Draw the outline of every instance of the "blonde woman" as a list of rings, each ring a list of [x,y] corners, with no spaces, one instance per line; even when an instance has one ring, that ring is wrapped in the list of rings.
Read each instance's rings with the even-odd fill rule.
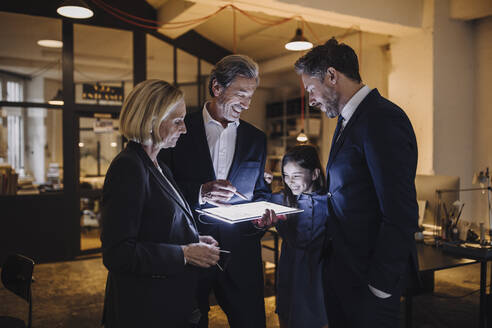
[[[196,283],[196,267],[209,267],[216,264],[219,258],[218,243],[211,237],[198,235],[192,213],[167,167],[155,157],[162,148],[174,147],[180,135],[186,133],[184,121],[186,110],[182,91],[161,80],[148,80],[136,85],[125,101],[120,116],[120,128],[122,135],[130,140],[125,149],[113,160],[107,173],[103,189],[102,212],[102,235],[103,261],[108,270],[103,321],[104,327],[189,327],[189,323],[198,319],[194,298]]]

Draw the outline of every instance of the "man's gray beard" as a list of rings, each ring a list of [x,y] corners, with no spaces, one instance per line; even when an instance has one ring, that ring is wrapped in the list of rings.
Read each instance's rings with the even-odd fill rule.
[[[332,112],[328,112],[328,111],[325,113],[328,118],[332,119],[338,116],[338,115]]]

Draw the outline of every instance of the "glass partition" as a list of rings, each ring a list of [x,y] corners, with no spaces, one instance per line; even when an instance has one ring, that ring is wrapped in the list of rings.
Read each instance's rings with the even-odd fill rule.
[[[133,58],[132,43],[133,37],[132,32],[128,31],[84,25],[74,24],[74,64],[75,98],[75,103],[82,103],[104,105],[121,105],[126,95],[130,92],[133,87]]]
[[[147,79],[161,79],[170,83],[173,83],[173,46],[169,44],[150,35],[147,35],[146,39],[147,45]]]
[[[61,33],[61,20],[57,19],[11,13],[0,12],[0,37],[0,43],[4,46],[0,47],[0,101],[20,101],[40,103],[46,103],[54,99],[61,87],[61,54],[62,50]]]
[[[122,139],[118,132],[118,120],[107,116],[103,114],[94,114],[95,117],[80,117],[79,122],[79,129],[80,133],[78,146],[80,155],[80,187],[81,197],[80,202],[81,216],[80,220],[81,232],[81,250],[97,249],[101,247],[100,240],[100,225],[101,215],[100,211],[101,191],[104,183],[105,175],[110,164],[113,159],[122,149]]]
[[[112,160],[122,149],[122,139],[118,132],[118,120],[110,117],[80,117],[80,124],[79,150],[80,154],[80,177],[81,183],[87,182],[91,185],[90,189],[102,189],[102,185],[105,174]]]
[[[199,98],[198,91],[199,93],[198,74],[198,58],[183,51],[178,49],[177,52],[177,82],[179,87],[184,91],[185,95],[185,100],[188,112],[190,112],[198,109],[199,103]]]
[[[2,107],[0,111],[0,173],[4,176],[0,181],[0,194],[37,194],[41,192],[57,191],[62,190],[63,165],[62,130],[62,110],[41,108]]]
[[[202,97],[201,102],[202,104],[206,101],[205,100],[210,98],[209,89],[208,87],[209,83],[209,77],[214,65],[211,64],[203,60],[201,62],[201,76],[202,86],[201,84],[202,90],[201,95]]]

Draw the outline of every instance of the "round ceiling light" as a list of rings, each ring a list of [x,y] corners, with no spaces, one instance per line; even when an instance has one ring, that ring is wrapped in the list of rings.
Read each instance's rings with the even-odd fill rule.
[[[65,17],[77,19],[84,19],[92,17],[94,13],[87,5],[83,0],[67,0],[62,3],[62,5],[57,9],[57,13]]]
[[[62,41],[54,40],[45,39],[41,40],[38,40],[37,43],[39,46],[51,48],[61,48],[63,47],[63,43]]]

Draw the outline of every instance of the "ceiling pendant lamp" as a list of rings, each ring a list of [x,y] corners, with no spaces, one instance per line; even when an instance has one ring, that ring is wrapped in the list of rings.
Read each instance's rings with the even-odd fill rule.
[[[63,90],[59,89],[56,95],[52,99],[48,101],[49,104],[54,105],[64,105],[64,103],[62,95],[62,91]]]
[[[309,140],[307,136],[304,132],[304,130],[303,128],[297,137],[296,140],[300,143],[305,143]]]
[[[303,36],[303,32],[301,28],[297,28],[295,36],[287,43],[286,42],[285,47],[287,50],[294,51],[301,51],[311,49],[314,45]]]
[[[65,17],[77,19],[84,19],[92,17],[95,14],[83,0],[64,0],[57,10],[57,13]]]

